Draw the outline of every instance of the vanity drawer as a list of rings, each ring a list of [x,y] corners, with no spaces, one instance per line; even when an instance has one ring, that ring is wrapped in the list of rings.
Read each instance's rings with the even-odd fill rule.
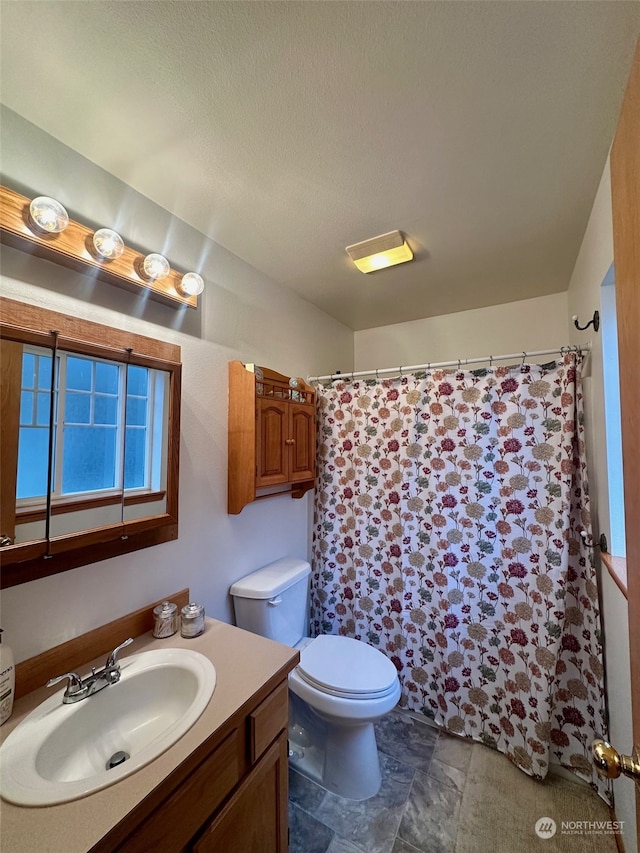
[[[265,751],[282,730],[286,730],[288,725],[288,681],[285,679],[249,716],[249,730],[250,760],[253,764]]]

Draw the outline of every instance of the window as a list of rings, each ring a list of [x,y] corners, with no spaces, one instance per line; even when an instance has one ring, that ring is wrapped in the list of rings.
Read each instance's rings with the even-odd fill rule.
[[[154,369],[63,352],[56,353],[54,380],[53,416],[51,420],[52,354],[43,349],[25,346],[22,359],[21,399],[18,450],[17,499],[20,507],[42,504],[47,494],[49,442],[49,423],[53,422],[52,502],[78,497],[95,497],[122,493],[122,483],[126,493],[147,492],[160,489],[162,480],[162,428],[165,400],[165,374]]]
[[[0,296],[0,395],[2,410],[0,417],[0,529],[2,533],[0,587],[5,588],[174,540],[178,537],[178,502],[181,384],[180,349],[177,345]],[[85,441],[99,433],[104,447],[112,448],[115,432],[114,469],[94,460],[89,452],[83,464],[75,467],[69,449],[74,441]],[[103,478],[98,482],[76,482],[86,476],[89,467]],[[113,482],[115,487],[98,488]]]
[[[611,554],[621,557],[626,556],[621,423],[616,304],[614,269],[612,265],[602,283],[601,292],[603,361],[607,468],[609,500],[610,532],[609,550]]]

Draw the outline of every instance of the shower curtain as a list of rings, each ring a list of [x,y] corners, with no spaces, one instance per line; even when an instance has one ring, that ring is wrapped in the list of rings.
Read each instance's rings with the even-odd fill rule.
[[[595,775],[589,750],[592,739],[606,735],[598,592],[594,569],[579,531],[590,533],[580,382],[581,356],[571,353],[550,364],[415,373],[388,380],[341,381],[319,389],[318,481],[314,511],[311,626],[315,633],[337,633],[365,640],[389,656],[399,671],[403,707],[422,712],[451,733],[471,737],[503,752],[528,775],[544,779],[551,759],[578,774],[608,800],[608,785]]]

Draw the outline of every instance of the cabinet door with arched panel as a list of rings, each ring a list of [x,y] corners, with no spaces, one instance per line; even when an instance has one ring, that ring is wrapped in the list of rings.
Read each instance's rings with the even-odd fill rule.
[[[314,405],[292,402],[289,407],[288,465],[290,482],[299,482],[314,479],[315,475],[315,409]]]
[[[298,377],[289,377],[268,368],[232,360],[229,364],[229,424],[228,513],[238,514],[246,504],[260,498],[289,492],[293,498],[300,498],[315,486],[315,466],[316,428],[315,419],[316,393],[314,388]]]

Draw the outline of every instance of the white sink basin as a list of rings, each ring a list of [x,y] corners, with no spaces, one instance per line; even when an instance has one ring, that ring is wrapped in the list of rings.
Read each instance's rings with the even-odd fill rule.
[[[121,681],[81,701],[66,705],[62,703],[64,689],[51,696],[27,716],[8,737],[0,749],[0,795],[9,802],[30,806],[50,805],[76,799],[115,783],[149,763],[177,741],[195,722],[205,709],[214,691],[216,680],[215,668],[204,655],[187,649],[153,650],[121,658]],[[112,769],[106,769],[109,761],[120,751],[130,756]]]

